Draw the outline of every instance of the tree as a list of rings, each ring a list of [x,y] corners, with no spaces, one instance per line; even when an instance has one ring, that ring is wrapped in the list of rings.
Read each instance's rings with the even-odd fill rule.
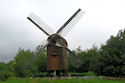
[[[35,61],[34,61],[34,65],[36,65],[38,67],[38,72],[44,72],[48,70],[46,69],[46,58],[48,58],[46,57],[47,53],[46,53],[46,50],[42,50],[42,51],[39,49],[42,48],[43,46],[41,46],[40,45],[36,47],[35,53],[34,53],[36,56],[39,56],[35,59]],[[40,53],[39,55],[37,55],[39,51]],[[41,51],[41,52],[40,51]]]
[[[42,52],[40,48],[43,46],[38,46],[34,52],[29,50],[26,50],[19,48],[17,55],[16,54],[14,62],[15,66],[13,66],[13,62],[10,63],[10,67],[13,71],[13,67],[14,67],[16,75],[20,77],[32,76],[33,75],[37,73],[44,72],[46,71],[46,50],[42,50]],[[26,66],[30,61],[32,62],[27,66]],[[32,61],[30,60],[34,60]]]
[[[8,64],[6,64],[2,62],[0,62],[0,80],[4,81],[5,80],[9,77],[9,69],[7,65]]]
[[[16,75],[20,77],[24,77],[28,75],[31,75],[31,72],[33,72],[33,66],[31,69],[31,65],[27,68],[26,69],[26,65],[33,56],[34,58],[34,53],[29,50],[26,50],[19,48],[17,55],[15,57],[15,71]]]
[[[124,69],[125,62],[124,64],[125,56],[124,58],[125,54],[125,30],[120,30],[117,35],[115,38],[115,36],[111,36],[109,40],[107,40],[106,44],[101,46],[101,50],[102,50],[101,52],[102,56],[102,60],[104,64],[103,69],[103,71],[102,71],[104,75],[113,76],[122,76],[124,74],[125,76],[125,72],[123,72],[125,68]]]

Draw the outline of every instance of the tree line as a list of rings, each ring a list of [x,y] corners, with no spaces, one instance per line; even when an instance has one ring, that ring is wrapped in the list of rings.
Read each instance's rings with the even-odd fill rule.
[[[73,58],[69,53],[68,56],[68,71],[71,72],[78,72],[80,73],[85,72],[89,72],[89,71],[93,72],[97,75],[111,76],[116,77],[125,77],[125,30],[120,30],[117,34],[116,36],[111,36],[106,42],[106,43],[101,45],[99,49],[97,46],[94,46],[90,49],[82,51],[80,47],[79,47],[75,50],[72,51],[83,61],[82,65],[79,65],[81,66],[77,68],[72,65],[73,61],[72,62]],[[30,59],[36,55],[37,51],[39,51],[40,47],[39,45],[35,50],[36,51],[26,50],[22,49],[24,48],[19,48],[18,52],[13,60],[8,63],[6,63],[0,62],[0,79],[6,79],[9,77],[14,77],[12,76],[21,77],[29,77],[39,73],[46,72],[47,72],[46,65],[46,50],[42,51],[40,54],[27,68],[25,67],[27,63],[28,63]]]

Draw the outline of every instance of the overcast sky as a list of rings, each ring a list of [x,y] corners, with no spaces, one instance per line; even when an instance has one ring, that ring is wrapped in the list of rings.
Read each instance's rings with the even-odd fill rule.
[[[125,0],[0,0],[0,61],[8,62],[8,61],[13,59],[17,52],[19,47],[26,49],[29,49],[34,50],[36,46],[40,45],[42,41],[46,39],[47,37],[46,35],[35,26],[28,20],[27,21],[27,16],[32,12],[33,12],[39,16],[45,22],[55,31],[57,31],[70,16],[79,8],[81,8],[85,13],[81,20],[77,23],[71,31],[64,37],[67,41],[70,49],[74,49],[81,45],[83,50],[91,48],[94,44],[98,46],[105,43],[107,39],[109,39],[111,35],[115,36],[120,29],[124,29],[125,27]]]

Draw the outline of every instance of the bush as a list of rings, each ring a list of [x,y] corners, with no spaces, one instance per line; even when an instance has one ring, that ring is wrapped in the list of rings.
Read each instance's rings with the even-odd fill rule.
[[[10,75],[9,74],[7,71],[0,71],[0,80],[3,81],[7,80]]]
[[[85,76],[85,73],[71,73],[71,76]]]
[[[84,72],[85,76],[96,76],[96,74],[94,73],[95,72],[89,71],[85,73]]]
[[[47,76],[47,72],[43,72],[39,73],[33,74],[33,77],[46,77]]]
[[[71,76],[96,76],[96,74],[94,72],[90,71],[82,73],[71,73]]]

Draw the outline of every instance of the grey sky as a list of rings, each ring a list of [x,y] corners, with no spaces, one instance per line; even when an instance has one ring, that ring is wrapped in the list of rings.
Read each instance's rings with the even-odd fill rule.
[[[0,3],[0,61],[2,61],[6,62],[13,59],[17,52],[19,47],[21,47],[27,49],[32,49],[32,50],[44,40],[48,37],[29,21],[26,19],[30,12],[34,12],[36,14],[45,22],[52,27],[55,31],[59,29],[68,18],[79,8],[80,8],[86,13],[83,17],[77,24],[65,37],[65,38],[68,42],[69,46],[70,49],[74,49],[81,45],[83,50],[91,48],[93,44],[99,46],[103,43],[105,43],[108,38],[112,35],[116,35],[119,30],[125,28],[125,0],[1,0]]]

